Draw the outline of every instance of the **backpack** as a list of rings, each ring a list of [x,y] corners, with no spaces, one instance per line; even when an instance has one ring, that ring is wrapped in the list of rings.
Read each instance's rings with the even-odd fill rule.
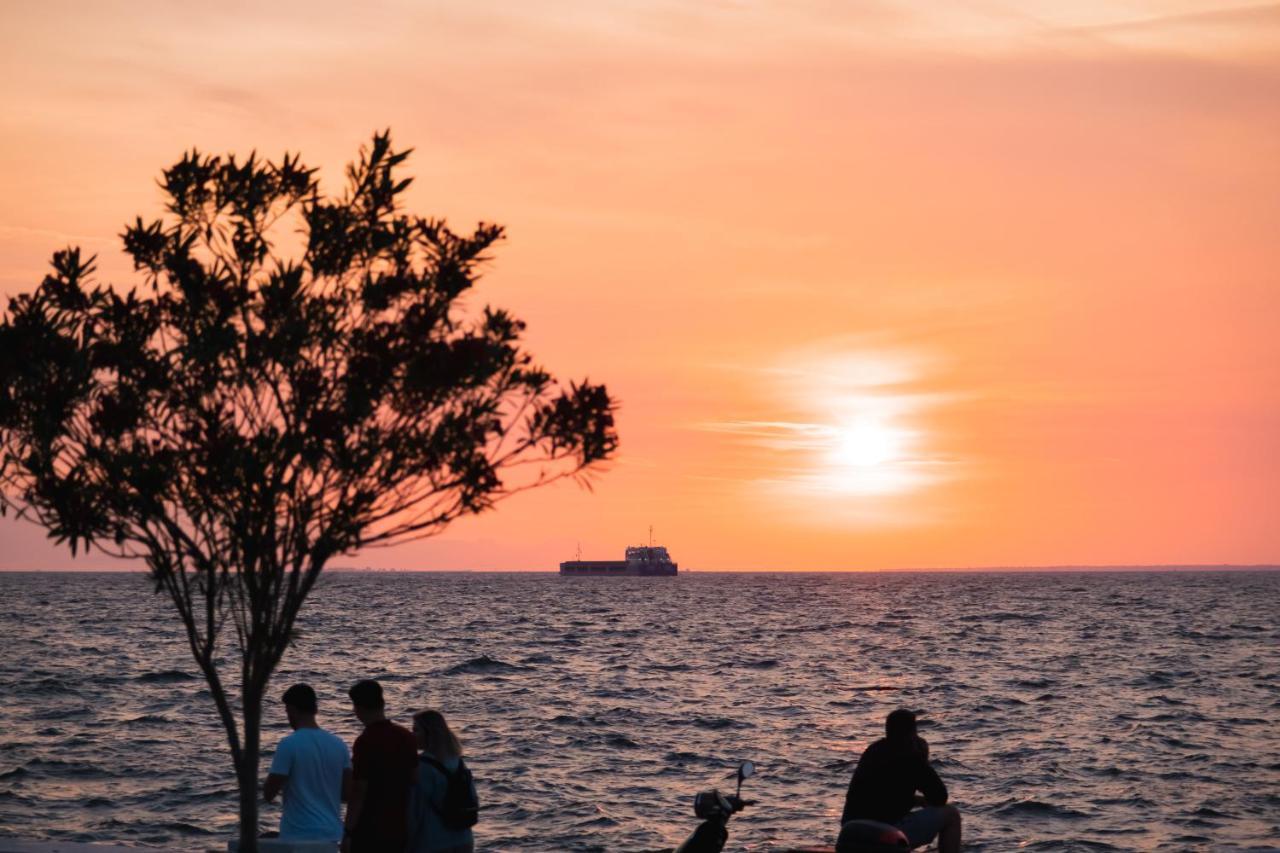
[[[473,776],[461,757],[457,769],[450,773],[441,762],[425,754],[420,759],[444,774],[447,784],[441,807],[436,810],[446,828],[454,830],[462,830],[472,828],[478,821],[478,800],[474,793]]]

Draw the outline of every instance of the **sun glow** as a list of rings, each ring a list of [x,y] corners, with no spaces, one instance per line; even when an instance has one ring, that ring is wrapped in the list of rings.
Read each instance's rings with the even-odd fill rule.
[[[916,434],[897,422],[890,415],[877,413],[848,420],[838,419],[839,425],[827,427],[820,451],[813,455],[811,471],[805,478],[822,493],[852,497],[861,496],[884,496],[912,491],[924,485],[928,479],[913,457]],[[872,398],[859,401],[865,406],[877,403],[884,405],[886,400]]]
[[[782,418],[711,422],[702,428],[735,435],[742,444],[758,449],[754,462],[769,474],[750,479],[751,487],[774,503],[782,493],[809,518],[834,518],[841,524],[850,524],[850,512],[875,524],[892,523],[895,510],[902,517],[919,518],[919,512],[892,508],[883,499],[915,493],[946,478],[948,463],[932,448],[934,441],[929,426],[929,413],[949,398],[928,386],[930,360],[925,353],[858,348],[841,341],[815,346],[763,371],[777,381],[773,402]]]
[[[830,465],[842,467],[870,468],[892,462],[900,456],[905,442],[905,434],[884,423],[871,420],[866,420],[833,429],[832,444],[827,456]]]

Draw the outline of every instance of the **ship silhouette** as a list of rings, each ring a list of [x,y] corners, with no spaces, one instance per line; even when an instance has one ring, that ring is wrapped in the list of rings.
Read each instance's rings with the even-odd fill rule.
[[[671,558],[665,546],[652,544],[652,528],[650,528],[650,545],[628,546],[625,550],[625,559],[620,561],[598,560],[582,560],[580,547],[576,559],[560,563],[559,571],[560,575],[583,576],[632,577],[643,576],[675,576],[678,572],[678,566]]]

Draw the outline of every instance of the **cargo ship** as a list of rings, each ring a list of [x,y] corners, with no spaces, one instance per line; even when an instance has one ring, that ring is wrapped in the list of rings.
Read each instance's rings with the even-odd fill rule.
[[[671,560],[666,547],[651,545],[644,546],[631,546],[626,548],[624,561],[610,561],[582,560],[580,553],[577,559],[560,563],[559,573],[563,575],[578,576],[636,577],[641,576],[675,576],[678,572],[678,565]]]

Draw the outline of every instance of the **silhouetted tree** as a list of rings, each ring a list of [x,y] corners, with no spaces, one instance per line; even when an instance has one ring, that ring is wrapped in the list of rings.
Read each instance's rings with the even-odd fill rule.
[[[95,262],[73,247],[54,254],[50,273],[33,293],[12,298],[0,330],[0,508],[40,523],[57,542],[145,561],[157,588],[171,597],[226,730],[239,785],[242,850],[256,850],[261,709],[269,678],[285,652],[300,609],[325,565],[335,555],[436,534],[461,515],[480,512],[515,492],[583,471],[616,450],[613,403],[601,384],[558,385],[521,347],[522,322],[498,308],[466,313],[459,307],[502,228],[482,223],[470,236],[400,211],[396,201],[411,181],[395,174],[409,152],[394,152],[388,134],[379,134],[348,169],[346,193],[334,199],[321,194],[313,171],[288,154],[279,163],[189,153],[162,175],[169,216],[127,226],[123,243],[146,285],[123,293],[91,282]]]

